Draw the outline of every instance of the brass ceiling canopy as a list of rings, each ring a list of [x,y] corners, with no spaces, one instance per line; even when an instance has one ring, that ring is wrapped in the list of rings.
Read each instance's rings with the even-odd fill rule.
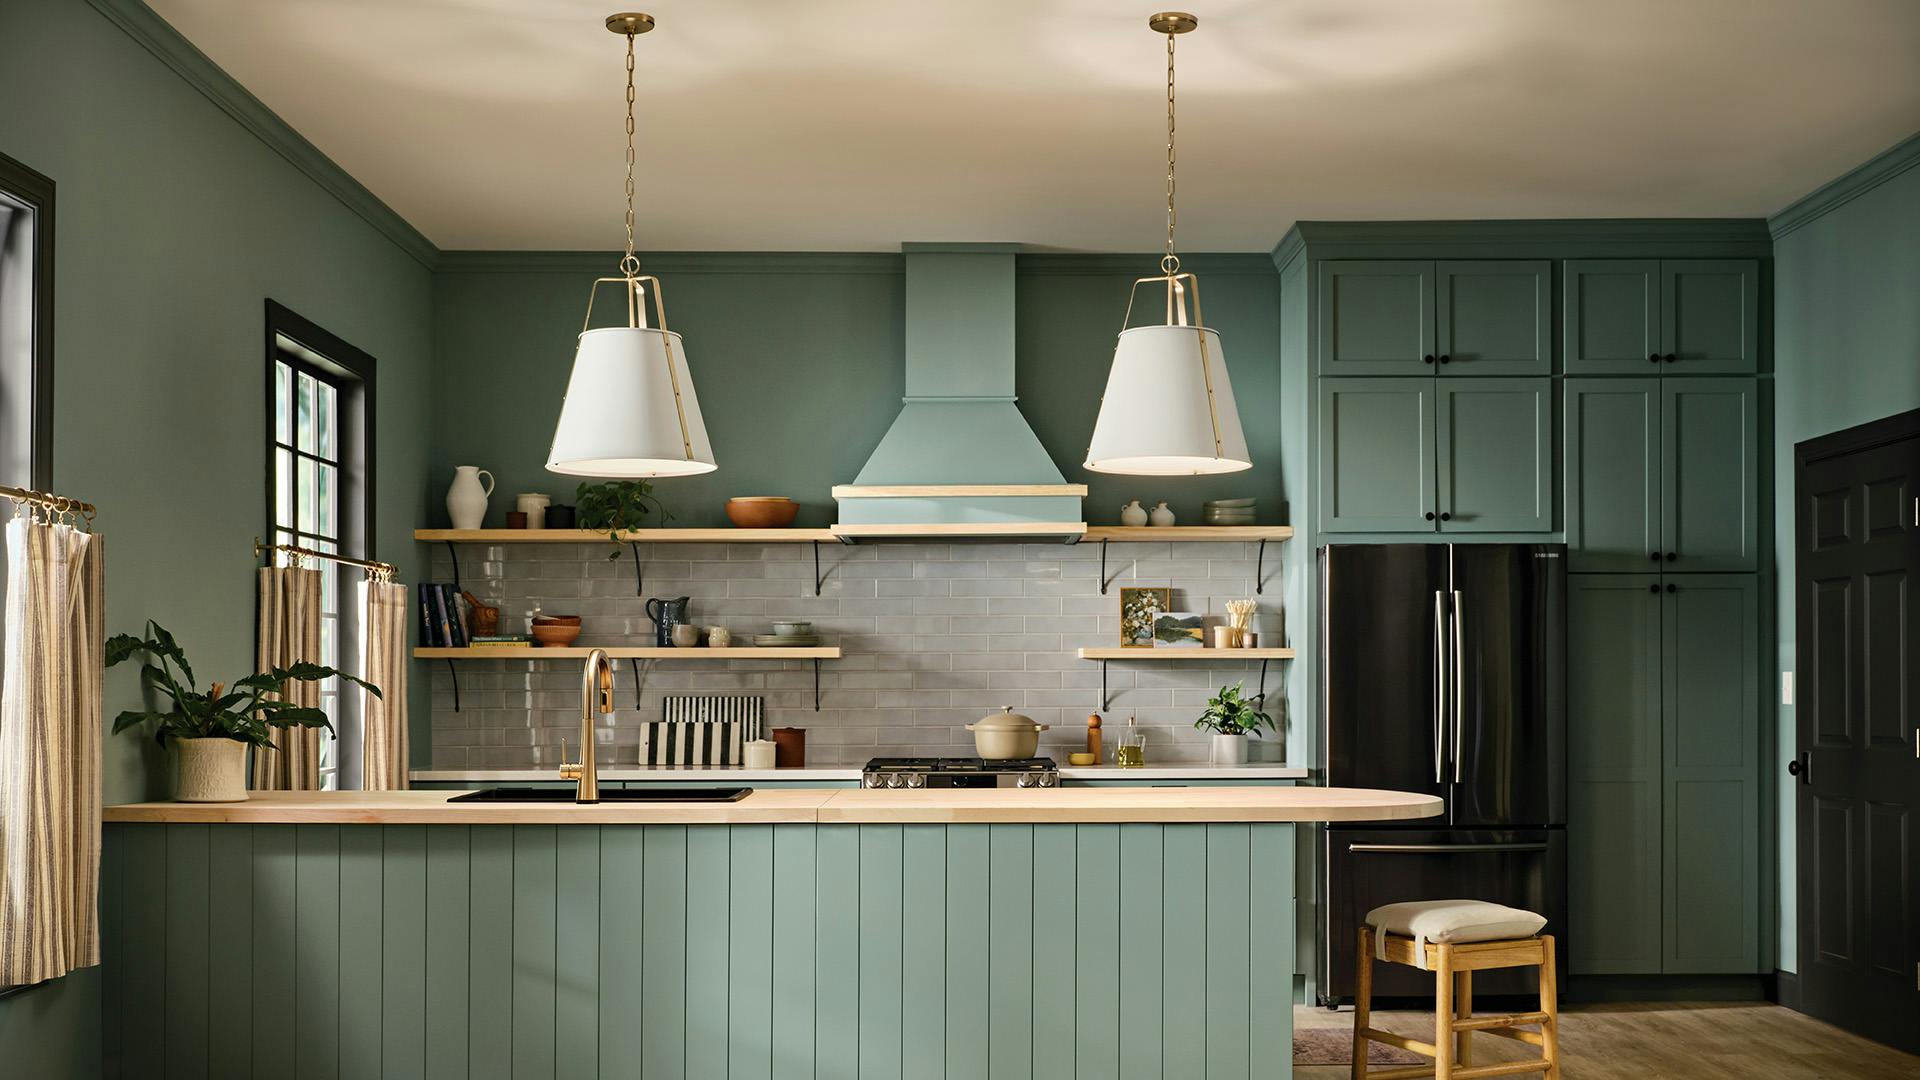
[[[623,35],[632,35],[643,34],[653,29],[656,23],[651,15],[635,12],[627,12],[609,15],[605,21],[606,28],[612,32]],[[1181,16],[1190,20],[1191,16]]]
[[[1174,34],[1182,34],[1194,30],[1197,26],[1197,17],[1183,12],[1162,12],[1151,15],[1149,19],[1149,27],[1157,33]]]

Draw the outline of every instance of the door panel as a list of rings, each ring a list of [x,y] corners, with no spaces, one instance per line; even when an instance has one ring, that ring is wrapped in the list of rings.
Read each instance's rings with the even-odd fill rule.
[[[1570,379],[1565,380],[1566,530],[1572,571],[1629,572],[1656,569],[1663,540],[1660,531],[1660,384],[1658,379]]]
[[[1382,260],[1378,261],[1329,261],[1318,264],[1318,300],[1319,374],[1326,376],[1363,375],[1431,375],[1436,365],[1426,359],[1434,355],[1434,262],[1414,260]]]
[[[1553,528],[1553,380],[1541,378],[1462,381],[1440,380],[1437,392],[1438,475],[1440,526],[1443,532],[1550,532]]]
[[[1435,528],[1434,414],[1436,381],[1432,378],[1395,379],[1319,379],[1319,495],[1324,530],[1332,532],[1432,532]]]
[[[1506,261],[1439,261],[1434,270],[1438,370],[1441,375],[1545,376],[1552,374],[1551,295],[1551,264],[1546,260]]]
[[[1663,352],[1675,357],[1661,367],[1676,374],[1755,374],[1759,366],[1759,268],[1756,260],[1666,260],[1660,263]]]
[[[1669,571],[1752,571],[1758,567],[1758,457],[1756,389],[1754,379],[1661,379],[1662,456],[1662,487],[1661,528],[1664,552],[1678,556],[1664,563]]]
[[[1659,370],[1651,357],[1661,351],[1659,262],[1653,260],[1567,260],[1563,268],[1564,314],[1564,368],[1567,374],[1643,375]]]
[[[1321,702],[1329,783],[1335,786],[1377,788],[1445,796],[1442,781],[1445,731],[1440,711],[1439,634],[1445,613],[1435,610],[1449,584],[1446,545],[1332,545],[1324,549],[1320,563],[1324,651]]]
[[[1451,621],[1460,642],[1452,680],[1462,688],[1456,698],[1460,710],[1450,737],[1449,822],[1461,826],[1552,826],[1565,824],[1565,652],[1566,602],[1563,548],[1559,545],[1455,544],[1449,549],[1453,572]]]

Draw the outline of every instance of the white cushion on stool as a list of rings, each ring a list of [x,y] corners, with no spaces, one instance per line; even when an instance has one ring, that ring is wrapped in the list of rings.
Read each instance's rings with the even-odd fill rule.
[[[1532,938],[1545,927],[1547,919],[1537,913],[1482,901],[1457,899],[1388,904],[1374,909],[1365,916],[1365,923],[1375,930],[1375,958],[1384,961],[1386,937],[1389,933],[1414,939],[1417,965],[1426,970],[1425,945],[1430,942],[1455,944]]]

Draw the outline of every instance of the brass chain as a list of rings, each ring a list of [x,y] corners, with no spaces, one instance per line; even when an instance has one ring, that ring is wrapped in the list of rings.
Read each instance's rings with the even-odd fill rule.
[[[634,225],[635,221],[635,33],[630,29],[626,34],[627,45],[626,60],[626,106],[625,129],[626,134],[625,221],[626,248],[620,267],[624,275],[631,277],[637,273],[640,264],[635,251]]]
[[[1175,204],[1176,185],[1175,170],[1175,40],[1177,35],[1170,30],[1167,34],[1167,75],[1166,79],[1167,135],[1166,156],[1167,164],[1166,187],[1167,209],[1167,228],[1166,251],[1161,262],[1163,272],[1170,275],[1177,272],[1179,265],[1175,244],[1176,211]]]

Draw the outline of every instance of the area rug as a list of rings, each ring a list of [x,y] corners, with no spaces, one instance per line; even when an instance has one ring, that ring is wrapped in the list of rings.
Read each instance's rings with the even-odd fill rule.
[[[1352,1037],[1350,1032],[1332,1029],[1296,1030],[1293,1037],[1293,1057],[1295,1065],[1349,1065],[1352,1059]],[[1370,1064],[1420,1064],[1430,1060],[1409,1051],[1376,1042],[1368,1042],[1368,1060]]]

